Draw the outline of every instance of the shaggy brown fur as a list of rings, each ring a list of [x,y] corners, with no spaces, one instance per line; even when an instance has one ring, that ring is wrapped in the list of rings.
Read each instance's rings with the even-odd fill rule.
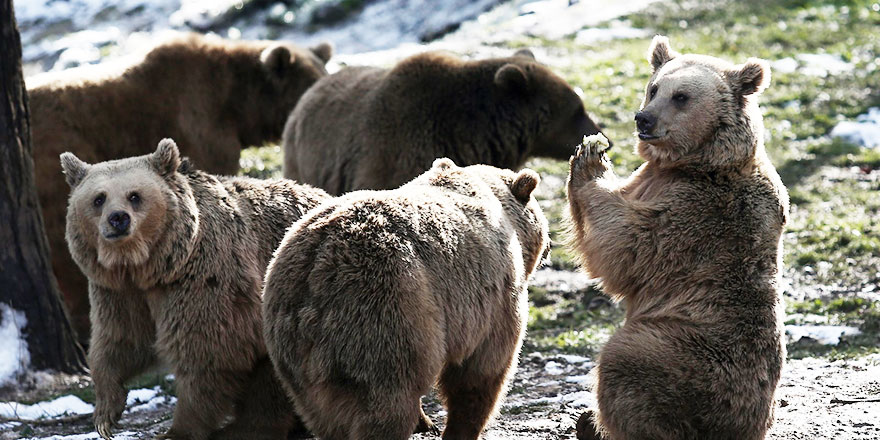
[[[325,73],[324,64],[330,56],[330,46],[322,45],[310,50],[268,41],[231,41],[195,35],[190,35],[155,47],[140,61],[115,72],[104,66],[95,66],[28,78],[36,180],[55,272],[81,340],[86,343],[88,335],[87,281],[72,262],[64,241],[64,228],[67,188],[58,170],[58,155],[69,150],[90,163],[149,153],[162,138],[172,137],[180,143],[181,150],[201,168],[212,173],[233,174],[237,171],[240,148],[279,140],[287,116],[305,90]]]
[[[654,68],[639,117],[639,152],[647,162],[625,181],[615,177],[597,143],[586,143],[572,158],[568,187],[575,246],[589,275],[601,278],[605,292],[625,302],[626,323],[603,347],[597,366],[598,428],[606,440],[675,439],[751,440],[763,438],[773,419],[774,393],[785,356],[782,334],[778,272],[781,261],[781,235],[787,217],[788,195],[764,150],[762,117],[755,98],[769,82],[770,73],[764,61],[753,59],[738,67],[713,57],[675,54],[664,37],[655,37],[650,58]]]
[[[234,415],[236,421],[224,428],[225,438],[284,438],[296,419],[271,370],[263,340],[260,297],[264,270],[288,226],[328,196],[323,191],[284,180],[263,181],[245,178],[217,177],[191,169],[187,161],[181,163],[176,145],[170,140],[163,140],[151,155],[87,165],[69,152],[61,156],[64,173],[72,188],[67,218],[67,241],[76,262],[89,279],[93,337],[88,357],[96,392],[95,424],[100,434],[107,439],[112,425],[119,418],[126,400],[125,382],[161,359],[175,373],[178,402],[167,438],[199,440],[220,429],[227,418]]]
[[[476,439],[499,403],[505,385],[514,370],[527,319],[527,279],[548,250],[547,222],[531,194],[539,179],[532,170],[514,172],[481,165],[459,168],[447,159],[438,159],[429,171],[396,191],[357,191],[322,204],[290,228],[267,271],[264,304],[266,342],[274,365],[306,425],[322,439],[408,439],[420,416],[419,400],[436,381],[449,412],[444,439]]]
[[[391,70],[369,67],[348,68],[320,80],[304,96],[291,115],[284,130],[284,176],[321,187],[334,195],[358,189],[387,189],[396,188],[427,170],[436,157],[449,157],[460,165],[484,164],[513,169],[520,168],[529,156],[540,156],[567,159],[573,146],[586,134],[598,133],[598,129],[586,113],[579,97],[566,82],[535,61],[531,52],[522,51],[510,58],[464,61],[443,53],[424,53],[404,60]]]

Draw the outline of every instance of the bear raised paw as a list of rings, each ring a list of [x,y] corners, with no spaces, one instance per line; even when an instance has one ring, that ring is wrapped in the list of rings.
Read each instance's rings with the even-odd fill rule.
[[[448,159],[437,159],[430,170],[395,191],[356,191],[321,204],[290,228],[267,271],[264,299],[265,332],[268,350],[280,378],[309,429],[322,439],[407,439],[421,418],[420,399],[436,382],[448,411],[444,439],[476,439],[493,413],[515,366],[528,319],[527,279],[549,251],[548,225],[532,193],[539,180],[532,170],[516,172],[480,165],[460,168]]]
[[[616,178],[605,156],[600,138],[587,138],[571,159],[568,192],[572,226],[572,243],[590,276],[601,279],[604,292],[625,303],[626,322],[603,347],[596,366],[598,411],[587,413],[578,421],[578,439],[762,440],[773,419],[774,395],[785,356],[778,277],[781,260],[781,238],[788,211],[788,195],[764,150],[762,117],[755,98],[768,85],[770,73],[765,61],[751,59],[741,66],[703,55],[681,55],[671,50],[665,37],[654,38],[649,58],[654,70],[646,89],[646,97],[636,119],[639,153],[647,161],[627,179]]]
[[[67,218],[67,240],[74,259],[89,281],[93,334],[88,359],[96,394],[95,425],[101,437],[108,439],[126,404],[125,382],[161,361],[173,370],[178,399],[170,429],[162,438],[197,440],[212,438],[284,439],[299,422],[275,377],[263,341],[260,296],[266,266],[289,225],[328,196],[323,191],[284,180],[264,181],[246,178],[217,177],[192,169],[187,160],[181,161],[175,142],[165,139],[153,154],[88,165],[69,152],[60,155],[64,173],[71,188]]]

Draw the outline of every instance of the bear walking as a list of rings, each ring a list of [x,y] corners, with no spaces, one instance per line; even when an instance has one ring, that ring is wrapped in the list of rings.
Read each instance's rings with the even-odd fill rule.
[[[581,99],[565,81],[537,62],[531,52],[523,50],[510,57],[466,62],[444,53],[425,53],[406,58],[391,69],[368,67],[347,68],[321,79],[303,97],[290,116],[283,133],[284,176],[320,187],[335,195],[358,189],[395,189],[427,170],[435,158],[447,157],[460,165],[486,164],[516,170],[531,156],[568,159],[571,149],[584,135],[597,133],[599,129],[586,113]]]
[[[150,153],[153,146],[166,136],[176,139],[185,155],[191,158],[200,168],[212,173],[236,174],[241,148],[280,140],[285,120],[304,91],[326,73],[324,65],[331,55],[331,47],[325,44],[310,50],[272,41],[233,41],[191,34],[157,46],[138,62],[116,71],[106,65],[90,66],[27,78],[33,140],[34,166],[38,193],[51,251],[52,265],[80,341],[88,343],[88,321],[87,280],[72,261],[64,240],[67,187],[57,170],[59,154],[69,151],[90,163]]]
[[[419,400],[436,381],[449,412],[444,439],[477,439],[496,406],[515,365],[528,317],[526,280],[549,250],[547,222],[531,194],[539,180],[532,170],[515,172],[482,165],[459,168],[449,159],[437,159],[429,171],[395,191],[357,191],[323,203],[290,228],[267,271],[264,299],[265,336],[271,359],[306,426],[322,439],[408,439],[421,415]]]
[[[568,194],[573,230],[573,245],[583,258],[583,266],[590,275],[601,279],[604,291],[626,304],[626,322],[603,347],[598,361],[596,391],[599,406],[594,427],[579,422],[579,438],[621,440],[644,439],[762,440],[773,419],[774,395],[785,356],[778,277],[781,260],[781,237],[788,211],[788,194],[764,150],[762,116],[755,99],[771,79],[767,63],[753,58],[739,66],[705,55],[681,55],[670,49],[666,37],[655,37],[648,57],[654,69],[640,113],[636,114],[640,155],[647,161],[626,180],[615,177],[599,142],[588,138],[571,159]]]
[[[222,428],[220,438],[284,438],[297,420],[273,374],[263,339],[260,296],[265,268],[288,226],[328,196],[323,191],[284,180],[264,181],[246,178],[217,177],[192,169],[186,159],[182,162],[175,142],[165,139],[153,154],[89,165],[70,153],[60,155],[64,173],[71,189],[67,218],[67,239],[73,258],[88,278],[93,335],[88,357],[96,394],[95,425],[101,437],[110,438],[110,430],[124,409],[126,398],[125,382],[161,360],[175,373],[178,399],[172,425],[165,438],[201,440]],[[229,426],[222,426],[229,417],[236,419]]]

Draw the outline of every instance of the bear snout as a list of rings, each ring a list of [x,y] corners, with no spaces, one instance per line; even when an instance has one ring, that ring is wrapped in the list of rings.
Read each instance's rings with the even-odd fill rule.
[[[105,233],[105,237],[110,238],[115,238],[127,234],[128,232],[131,221],[130,215],[124,211],[114,211],[107,217],[107,223],[113,228],[109,233]]]
[[[657,117],[649,112],[642,111],[635,114],[635,120],[639,134],[639,136],[642,140],[655,138],[657,137],[650,134],[656,125]]]

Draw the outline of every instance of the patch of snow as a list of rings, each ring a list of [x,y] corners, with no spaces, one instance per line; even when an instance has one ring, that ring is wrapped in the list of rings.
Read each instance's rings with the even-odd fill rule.
[[[575,43],[587,45],[619,39],[645,38],[651,35],[651,32],[645,29],[633,28],[623,21],[615,20],[610,23],[610,27],[606,28],[588,28],[578,31],[575,38]]]
[[[56,435],[48,437],[34,438],[28,440],[100,440],[101,438],[97,431],[85,434],[65,435]],[[113,433],[113,440],[133,440],[137,438],[137,432],[126,431],[119,433]]]
[[[829,75],[836,75],[852,71],[855,66],[851,63],[844,61],[840,55],[824,54],[798,54],[794,58],[790,57],[783,58],[772,62],[771,67],[772,71],[780,73],[792,73],[796,72],[809,76],[826,77]]]
[[[564,404],[571,407],[597,407],[597,402],[595,396],[592,392],[586,391],[576,391],[576,392],[565,394],[559,394],[553,397],[546,397],[509,403],[508,407],[517,407],[529,405],[544,404]]]
[[[837,345],[840,341],[840,336],[846,336],[857,335],[861,333],[859,329],[855,327],[845,326],[823,325],[786,325],[784,329],[794,343],[804,337],[808,337],[815,340],[821,344],[828,345]]]
[[[0,416],[12,418],[17,418],[29,420],[35,420],[45,418],[50,418],[65,415],[87,414],[93,412],[94,406],[83,401],[78,397],[71,395],[65,395],[50,401],[36,403],[32,405],[28,405],[15,402],[0,402]]]
[[[836,75],[854,70],[854,65],[843,60],[840,55],[824,54],[800,54],[795,57],[802,65],[800,72],[806,75],[824,77],[831,75]]]
[[[590,362],[590,358],[585,357],[583,356],[573,355],[561,354],[554,357],[562,359],[569,363],[576,364],[582,364]]]
[[[0,386],[11,382],[28,368],[30,362],[30,358],[27,343],[24,337],[24,329],[27,323],[24,313],[16,310],[6,303],[0,303]]]
[[[545,364],[544,368],[545,372],[551,375],[559,375],[564,374],[565,370],[564,365],[554,361],[550,361]]]
[[[787,57],[771,62],[771,68],[773,73],[792,73],[796,71],[799,65],[795,58]]]
[[[565,379],[566,382],[571,383],[576,383],[581,385],[585,385],[589,383],[591,380],[591,375],[587,374],[588,375],[580,375],[570,376]]]
[[[503,41],[515,40],[525,35],[556,39],[573,34],[586,27],[595,26],[601,23],[644,8],[657,0],[633,0],[625,2],[609,2],[601,0],[584,0],[574,3],[567,0],[515,0],[503,3],[492,10],[482,15],[474,22],[463,23],[458,31],[450,35],[447,39],[465,38],[474,41],[482,41],[487,44]]]
[[[168,404],[173,404],[177,401],[176,397],[170,396],[160,395],[161,389],[158,385],[151,389],[138,389],[129,391],[127,398],[126,404],[129,408],[125,412],[130,413],[156,409],[159,405]]]
[[[855,121],[843,121],[838,123],[832,130],[830,136],[841,138],[852,143],[870,148],[880,147],[880,108],[873,107],[869,109],[867,114],[859,115]]]

